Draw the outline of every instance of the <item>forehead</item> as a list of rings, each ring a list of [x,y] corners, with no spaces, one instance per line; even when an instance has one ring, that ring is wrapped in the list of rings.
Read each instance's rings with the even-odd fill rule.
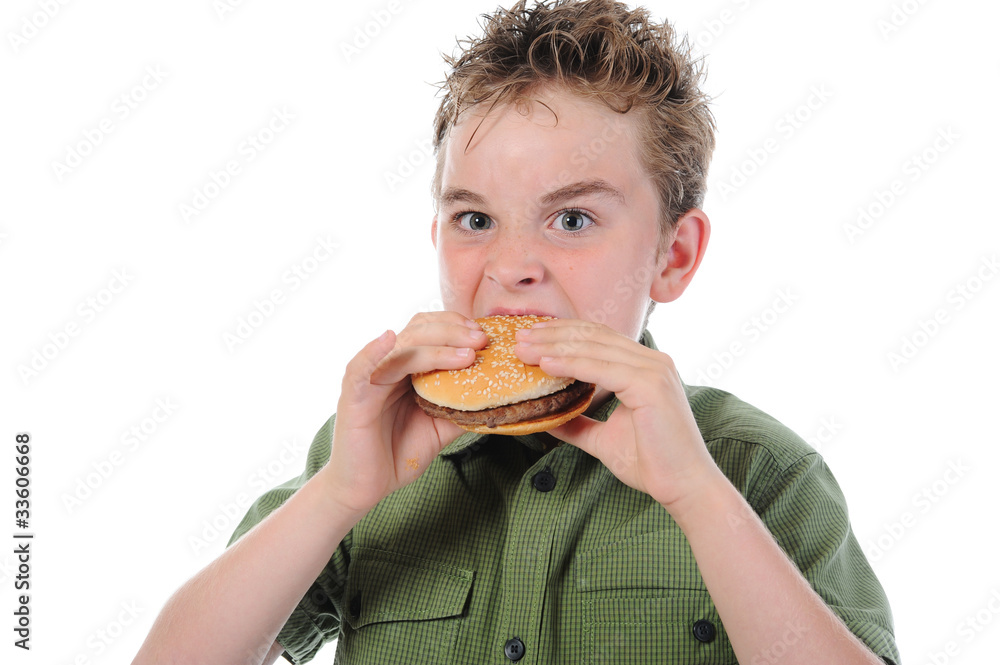
[[[490,108],[486,103],[466,111],[452,129],[442,152],[440,191],[450,187],[515,187],[520,191],[550,190],[577,181],[597,178],[615,181],[617,186],[628,189],[631,181],[648,181],[638,157],[635,113],[619,114],[604,104],[559,87],[540,88],[519,99]]]

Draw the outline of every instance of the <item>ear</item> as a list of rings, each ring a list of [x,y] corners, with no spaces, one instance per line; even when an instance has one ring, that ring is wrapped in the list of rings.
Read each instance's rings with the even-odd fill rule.
[[[697,271],[706,250],[710,234],[710,223],[706,214],[698,208],[692,208],[681,216],[671,233],[667,247],[661,250],[657,262],[659,272],[651,288],[650,297],[657,302],[669,302],[677,299],[685,290]]]
[[[437,247],[436,243],[437,235],[437,218],[436,214],[432,221],[431,232],[431,238],[432,244],[436,251]]]

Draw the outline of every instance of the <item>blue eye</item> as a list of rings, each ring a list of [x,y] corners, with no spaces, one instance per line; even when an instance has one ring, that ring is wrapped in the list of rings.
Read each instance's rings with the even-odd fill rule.
[[[559,228],[566,231],[577,232],[582,230],[595,223],[589,216],[582,212],[577,210],[567,210],[558,214],[556,222]]]
[[[460,228],[472,231],[482,231],[492,228],[493,222],[490,217],[482,213],[474,212],[470,212],[459,215],[457,219]]]

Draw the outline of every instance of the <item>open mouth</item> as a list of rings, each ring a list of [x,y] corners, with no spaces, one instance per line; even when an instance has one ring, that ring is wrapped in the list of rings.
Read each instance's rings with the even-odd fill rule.
[[[559,318],[558,316],[541,310],[528,308],[510,308],[498,307],[490,310],[487,316],[527,316],[531,315],[545,317]]]

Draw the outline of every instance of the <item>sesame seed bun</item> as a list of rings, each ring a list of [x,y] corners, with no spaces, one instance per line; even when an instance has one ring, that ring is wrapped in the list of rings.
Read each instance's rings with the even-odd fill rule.
[[[536,366],[523,364],[513,352],[516,330],[530,327],[537,322],[554,318],[529,315],[484,317],[476,320],[490,340],[485,348],[476,352],[476,359],[470,367],[458,370],[442,370],[416,374],[411,377],[419,405],[432,416],[447,419],[470,431],[516,435],[548,430],[564,423],[586,410],[595,392],[594,384],[583,384],[569,378],[553,377]]]

